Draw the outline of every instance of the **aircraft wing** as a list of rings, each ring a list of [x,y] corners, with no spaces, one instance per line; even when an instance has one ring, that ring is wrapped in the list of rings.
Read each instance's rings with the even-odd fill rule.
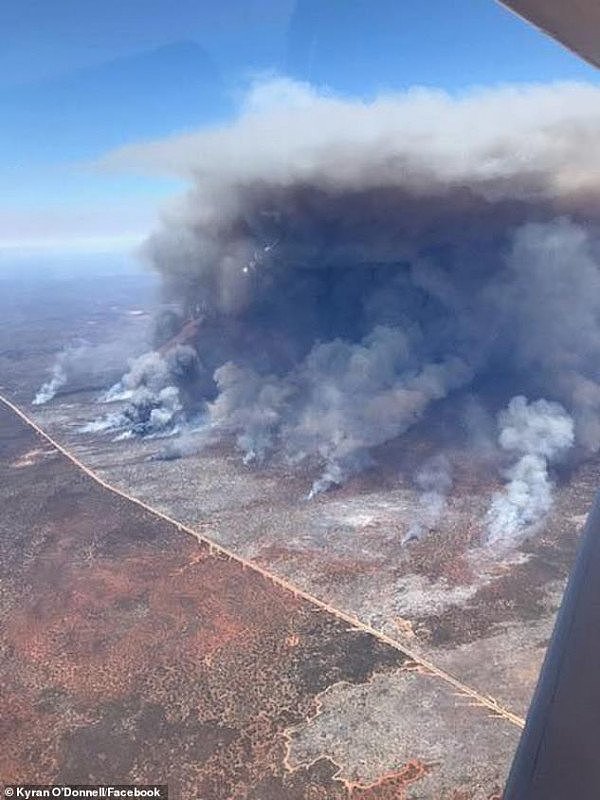
[[[503,800],[597,800],[600,796],[600,760],[598,756],[598,737],[600,730],[600,684],[598,669],[600,662],[600,494],[587,522],[576,563],[567,587],[521,740],[512,767]]]
[[[551,36],[595,66],[600,67],[600,0],[499,0],[506,6]]]

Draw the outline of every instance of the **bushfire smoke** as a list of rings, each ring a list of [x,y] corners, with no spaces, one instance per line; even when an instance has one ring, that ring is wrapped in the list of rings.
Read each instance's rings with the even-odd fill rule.
[[[511,400],[507,408],[499,413],[498,422],[500,430],[499,443],[502,449],[519,458],[505,472],[508,483],[504,492],[494,497],[488,514],[489,530],[489,542],[493,545],[512,540],[523,530],[535,525],[552,506],[552,486],[548,473],[549,465],[560,460],[573,445],[574,441],[573,421],[560,404],[541,400],[528,404],[525,397],[517,396]]]
[[[127,401],[126,408],[117,412],[110,412],[100,419],[85,426],[83,432],[115,432],[119,438],[126,438],[130,435],[149,436],[161,436],[178,433],[183,409],[182,396],[188,383],[193,380],[196,374],[198,361],[195,348],[176,343],[165,353],[150,351],[130,361],[129,369],[117,383],[110,387],[100,399],[103,403]]]
[[[428,461],[419,469],[415,477],[415,484],[420,491],[419,508],[415,519],[405,537],[405,542],[419,539],[426,533],[434,529],[442,516],[446,506],[448,493],[452,485],[451,466],[447,457],[443,454],[439,454]]]
[[[79,340],[67,346],[59,352],[52,366],[48,380],[42,384],[32,401],[33,405],[43,405],[49,402],[61,391],[76,391],[98,389],[121,374],[127,363],[127,356],[137,354],[143,346],[141,332],[137,328],[134,332],[125,326],[121,326],[118,331],[112,331],[112,337],[107,341],[94,343],[84,340]]]
[[[254,88],[239,118],[229,125],[162,142],[125,149],[109,158],[113,165],[161,168],[186,175],[194,186],[165,216],[162,227],[147,243],[146,254],[163,277],[166,296],[198,325],[192,341],[204,379],[195,385],[213,435],[233,437],[247,462],[283,456],[293,463],[307,462],[318,470],[312,494],[339,483],[371,462],[378,446],[396,437],[465,391],[494,412],[517,394],[536,402],[514,399],[500,418],[500,449],[519,457],[507,471],[507,493],[495,499],[490,514],[490,536],[532,524],[549,506],[548,463],[576,442],[582,452],[600,448],[600,89],[582,84],[480,90],[459,98],[423,89],[366,102],[341,99],[283,80]]]

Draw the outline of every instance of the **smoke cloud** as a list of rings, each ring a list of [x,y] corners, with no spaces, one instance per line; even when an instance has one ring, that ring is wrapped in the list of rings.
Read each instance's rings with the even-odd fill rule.
[[[47,403],[55,397],[57,393],[67,382],[67,375],[64,366],[64,362],[69,358],[66,352],[59,355],[51,369],[51,376],[47,382],[43,383],[32,401],[32,405],[42,405]]]
[[[94,343],[84,340],[79,340],[64,348],[56,357],[50,371],[50,377],[40,388],[32,401],[32,405],[42,405],[48,403],[61,391],[77,391],[98,389],[121,374],[127,363],[127,355],[140,350],[140,331],[121,329],[115,337],[106,342]]]
[[[445,454],[439,454],[426,462],[417,473],[415,477],[415,484],[420,491],[419,504],[416,516],[404,538],[404,543],[419,539],[425,534],[433,530],[441,519],[446,507],[448,493],[452,487],[451,466],[449,460]]]
[[[183,408],[182,393],[194,384],[198,368],[198,360],[196,350],[190,346],[176,343],[164,354],[158,351],[151,351],[131,360],[128,372],[99,399],[104,403],[126,402],[126,406],[120,411],[107,414],[82,428],[83,432],[97,433],[104,432],[120,432],[118,438],[126,438],[131,435],[144,436],[160,436],[178,433]]]
[[[498,414],[498,424],[500,429],[499,444],[504,451],[521,457],[505,471],[508,483],[504,492],[495,495],[488,513],[488,544],[495,545],[514,541],[516,537],[534,529],[552,505],[552,485],[548,472],[549,465],[560,460],[574,444],[574,422],[560,404],[539,400],[529,404],[524,396],[517,396],[511,400],[507,408]]]
[[[531,524],[549,508],[551,490],[547,467],[576,442],[581,452],[596,452],[600,446],[600,237],[600,88],[574,84],[481,90],[459,97],[423,90],[366,101],[341,99],[283,79],[253,88],[238,119],[227,125],[168,140],[124,149],[106,159],[113,166],[170,171],[188,177],[193,188],[165,213],[162,225],[146,245],[146,255],[162,276],[167,299],[197,326],[191,342],[204,378],[195,382],[195,408],[202,407],[210,437],[232,439],[248,463],[276,457],[315,468],[312,495],[341,483],[377,458],[377,448],[466,393],[493,414],[514,396],[527,395],[533,404],[517,396],[500,416],[500,449],[517,459],[507,470],[507,491],[493,500],[488,527],[493,539]],[[156,393],[181,383],[170,375],[143,387],[153,392],[153,410],[169,408]],[[442,507],[447,487],[422,485],[426,508]],[[130,377],[122,383],[132,392],[139,383]]]

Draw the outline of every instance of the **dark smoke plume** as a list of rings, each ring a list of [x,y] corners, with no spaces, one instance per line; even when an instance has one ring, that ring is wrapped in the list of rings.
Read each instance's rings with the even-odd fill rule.
[[[459,98],[418,90],[365,103],[321,95],[306,86],[283,80],[255,88],[237,122],[168,141],[125,149],[109,158],[113,165],[153,166],[187,175],[194,183],[189,193],[165,215],[164,224],[147,244],[147,255],[163,277],[166,296],[199,325],[193,342],[207,380],[202,391],[209,429],[215,437],[233,436],[246,461],[262,461],[273,454],[320,468],[312,494],[339,483],[371,462],[374,448],[398,436],[453,397],[467,392],[495,413],[516,395],[547,403],[511,402],[506,413],[546,413],[574,435],[562,434],[557,452],[504,444],[506,415],[499,418],[500,449],[514,453],[518,462],[507,469],[508,497],[519,480],[519,492],[537,492],[548,464],[574,442],[581,452],[596,452],[600,446],[600,88],[573,84],[485,90]],[[531,525],[550,503],[519,500],[528,510],[499,524],[501,499],[494,498],[490,526],[491,538]],[[551,423],[539,435],[552,436]]]

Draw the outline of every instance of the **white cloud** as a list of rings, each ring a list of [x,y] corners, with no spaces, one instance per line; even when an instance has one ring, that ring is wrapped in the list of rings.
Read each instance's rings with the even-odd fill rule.
[[[270,181],[313,180],[317,174],[323,184],[349,185],[365,183],[365,163],[376,183],[406,181],[407,163],[436,175],[436,180],[475,180],[480,183],[526,174],[543,173],[557,191],[596,184],[600,168],[600,87],[574,83],[477,89],[455,98],[444,92],[416,88],[400,94],[380,96],[371,101],[345,99],[281,77],[254,85],[243,103],[238,118],[228,124],[149,142],[130,145],[109,153],[100,163],[106,169],[152,174],[193,176],[206,186],[233,185],[267,176]]]

